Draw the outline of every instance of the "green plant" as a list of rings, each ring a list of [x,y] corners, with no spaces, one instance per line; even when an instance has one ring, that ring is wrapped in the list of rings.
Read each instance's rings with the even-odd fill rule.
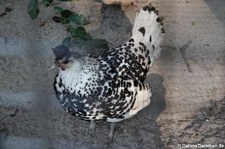
[[[62,43],[66,46],[68,46],[72,43],[80,44],[84,44],[88,42],[88,45],[98,48],[106,48],[108,47],[107,43],[109,43],[105,40],[101,39],[93,39],[86,31],[84,27],[85,25],[89,24],[89,23],[88,19],[84,16],[82,15],[67,9],[64,9],[58,5],[62,2],[68,2],[72,0],[43,0],[40,2],[37,0],[30,0],[28,7],[28,15],[29,13],[31,19],[33,20],[37,18],[39,14],[40,10],[40,5],[42,5],[45,7],[50,7],[54,9],[56,15],[52,17],[53,21],[57,22],[55,23],[60,23],[65,27],[67,32],[68,32],[69,36],[64,39]]]

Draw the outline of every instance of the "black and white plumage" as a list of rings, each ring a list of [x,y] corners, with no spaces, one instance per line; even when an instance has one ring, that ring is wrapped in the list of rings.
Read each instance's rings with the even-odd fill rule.
[[[149,85],[144,84],[144,81],[151,67],[159,56],[161,50],[160,46],[164,36],[164,30],[162,26],[162,22],[158,16],[158,12],[153,6],[145,6],[136,17],[132,33],[132,37],[124,44],[118,47],[110,49],[94,55],[88,55],[82,56],[75,52],[70,51],[69,49],[61,45],[53,49],[56,59],[55,63],[59,66],[59,71],[55,79],[54,87],[58,101],[62,104],[63,108],[69,113],[83,120],[93,121],[102,120],[109,122],[117,122],[131,117],[136,114],[136,113],[150,104],[151,90]],[[110,134],[112,138],[112,131]]]

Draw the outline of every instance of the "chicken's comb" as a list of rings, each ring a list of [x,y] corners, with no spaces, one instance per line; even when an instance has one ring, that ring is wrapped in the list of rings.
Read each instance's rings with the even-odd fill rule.
[[[71,52],[70,52],[69,48],[63,45],[60,45],[54,48],[52,48],[53,51],[55,55],[56,59],[62,59],[66,57],[67,58],[69,58],[71,56]]]

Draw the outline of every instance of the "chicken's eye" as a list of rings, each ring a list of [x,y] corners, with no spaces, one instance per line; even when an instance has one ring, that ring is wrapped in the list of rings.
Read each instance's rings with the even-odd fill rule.
[[[69,63],[69,60],[65,60],[63,63],[65,64]]]

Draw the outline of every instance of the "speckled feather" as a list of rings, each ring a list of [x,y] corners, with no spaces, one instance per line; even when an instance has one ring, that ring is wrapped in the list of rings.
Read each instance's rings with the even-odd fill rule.
[[[150,104],[151,90],[150,85],[144,84],[145,78],[154,62],[158,57],[161,50],[160,45],[164,36],[164,32],[161,21],[158,17],[158,13],[153,6],[145,6],[136,17],[132,33],[132,37],[124,44],[116,48],[104,51],[95,55],[88,55],[78,58],[73,58],[72,62],[66,70],[60,70],[55,79],[54,88],[55,89],[57,98],[67,112],[84,120],[104,120],[110,122],[117,122],[127,118],[129,118],[136,114],[136,113]]]

